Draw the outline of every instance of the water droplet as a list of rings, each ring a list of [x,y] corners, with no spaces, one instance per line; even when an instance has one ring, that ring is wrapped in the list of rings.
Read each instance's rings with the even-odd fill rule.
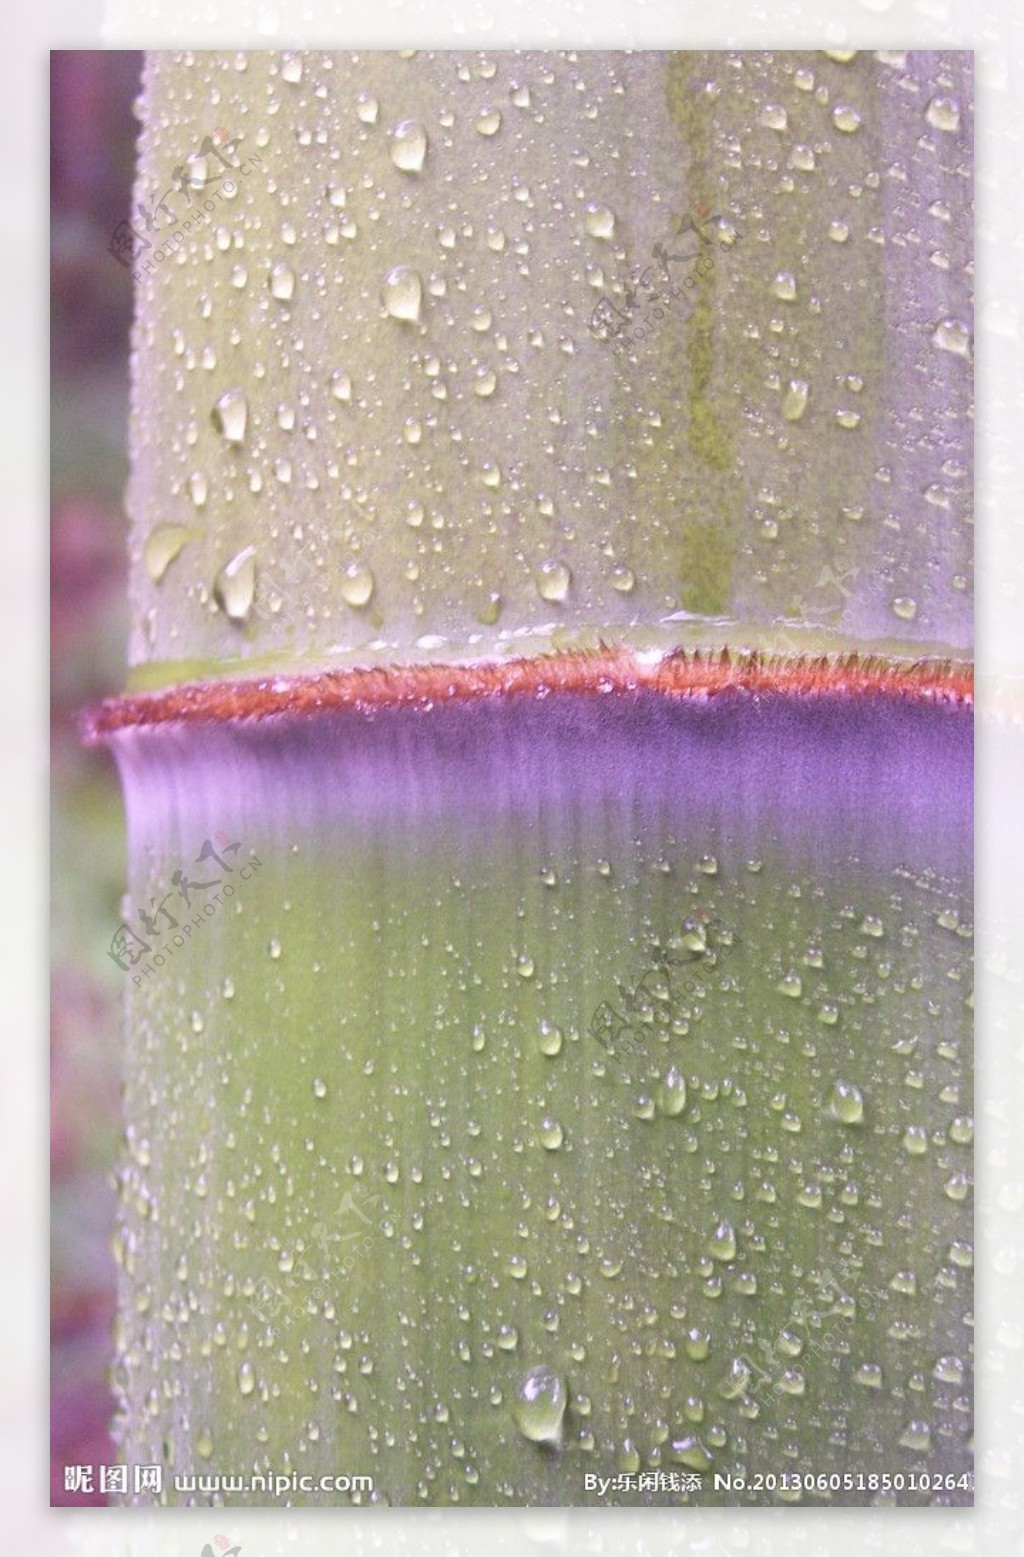
[[[206,504],[208,492],[208,484],[205,474],[200,471],[195,471],[190,475],[188,483],[190,496],[195,507],[202,508]]]
[[[924,1155],[928,1149],[928,1142],[927,1133],[924,1127],[917,1125],[912,1125],[907,1127],[902,1139],[903,1148],[909,1155],[916,1156]]]
[[[418,174],[423,168],[428,148],[428,135],[423,125],[412,119],[400,121],[393,131],[390,148],[391,159],[395,167],[404,172]]]
[[[696,1436],[687,1434],[672,1440],[670,1448],[670,1456],[673,1461],[684,1465],[691,1469],[702,1473],[709,1470],[713,1462],[711,1454]]]
[[[567,1392],[564,1380],[549,1366],[543,1364],[531,1368],[519,1384],[514,1410],[515,1421],[523,1436],[534,1442],[558,1443],[561,1438],[562,1423],[567,1403]]]
[[[694,1361],[704,1361],[710,1355],[711,1347],[711,1337],[709,1332],[705,1329],[695,1326],[688,1331],[684,1338],[684,1348],[689,1358]]]
[[[247,1360],[240,1365],[237,1376],[239,1389],[243,1396],[247,1396],[253,1393],[256,1381],[254,1368],[251,1362]]]
[[[854,1084],[838,1079],[833,1086],[829,1106],[829,1111],[833,1118],[846,1125],[858,1125],[864,1122],[864,1098],[859,1088]]]
[[[207,1428],[203,1428],[199,1432],[194,1442],[194,1446],[201,1459],[209,1460],[214,1452],[214,1442],[212,1434]]]
[[[351,402],[352,394],[352,383],[350,375],[342,369],[336,369],[330,376],[330,391],[334,399],[346,404]]]
[[[213,592],[216,603],[232,622],[244,622],[248,617],[255,591],[255,546],[248,546],[231,558],[218,572],[214,581]]]
[[[287,262],[279,261],[272,268],[269,274],[269,287],[273,296],[282,301],[290,301],[294,295],[295,283],[295,274],[292,268]]]
[[[735,1230],[729,1220],[722,1220],[715,1228],[712,1234],[709,1245],[709,1252],[712,1258],[724,1262],[732,1261],[736,1257],[737,1247]]]
[[[788,128],[788,116],[784,107],[778,104],[770,103],[763,107],[760,116],[760,122],[762,126],[780,131]]]
[[[808,402],[809,386],[806,381],[797,379],[790,381],[783,397],[782,406],[783,417],[788,421],[798,421],[803,415]]]
[[[634,573],[629,567],[622,565],[617,565],[611,573],[611,587],[621,594],[630,594],[635,587],[636,581]]]
[[[374,575],[364,563],[352,562],[343,572],[339,587],[343,599],[350,605],[357,608],[366,607],[374,593],[375,585]]]
[[[967,1371],[965,1363],[959,1356],[945,1355],[939,1357],[933,1370],[933,1377],[938,1381],[955,1385],[962,1385]]]
[[[705,854],[700,856],[697,862],[697,869],[703,874],[710,876],[714,876],[718,874],[718,862],[716,856],[709,854]]]
[[[796,277],[791,272],[778,272],[771,285],[771,291],[776,298],[783,301],[791,301],[795,300],[797,293]]]
[[[926,121],[934,128],[947,133],[954,133],[960,128],[960,105],[955,99],[943,96],[937,96],[930,101],[925,112]]]
[[[392,269],[385,278],[381,294],[383,304],[388,315],[394,319],[416,323],[420,317],[423,290],[421,278],[417,271],[407,266],[399,266]]]
[[[853,1382],[862,1387],[880,1389],[883,1382],[883,1372],[881,1366],[875,1363],[865,1362],[859,1367],[854,1375]]]
[[[548,558],[540,567],[535,576],[535,582],[538,593],[543,600],[554,603],[565,602],[571,582],[571,571],[562,561]]]
[[[542,1053],[550,1057],[557,1056],[561,1051],[563,1043],[563,1035],[561,1030],[558,1026],[542,1020],[540,1024],[540,1033],[539,1046]]]
[[[853,133],[860,128],[862,121],[862,116],[856,108],[842,103],[833,107],[832,118],[836,128],[845,133]]]
[[[268,942],[268,954],[272,960],[278,960],[281,955],[281,944],[278,939],[271,937]]]
[[[933,331],[932,338],[933,342],[938,348],[956,355],[967,357],[970,352],[970,333],[966,324],[959,320],[950,317],[942,320]]]
[[[894,598],[892,605],[893,613],[902,620],[911,621],[915,619],[917,612],[917,602],[911,597],[901,597]]]
[[[657,1091],[656,1102],[659,1113],[667,1117],[677,1117],[685,1110],[687,1096],[686,1080],[678,1067],[672,1066],[664,1074]]]
[[[844,243],[848,240],[850,232],[849,226],[846,222],[839,220],[831,220],[829,226],[828,231],[828,235],[831,240],[835,242]]]
[[[315,1097],[322,1100],[326,1098],[328,1090],[327,1083],[320,1077],[313,1079],[312,1088]]]
[[[541,1120],[540,1131],[540,1140],[546,1150],[553,1151],[560,1149],[564,1140],[564,1132],[560,1123],[552,1116],[546,1116]]]
[[[746,1389],[751,1377],[751,1372],[749,1367],[742,1357],[738,1357],[731,1360],[729,1371],[717,1386],[717,1392],[723,1399],[732,1400],[738,1398]]]
[[[478,114],[474,122],[475,129],[483,136],[490,137],[496,134],[501,127],[502,117],[500,110],[496,108],[486,107]]]
[[[375,97],[367,93],[361,93],[357,100],[356,107],[356,113],[361,122],[371,125],[377,122],[379,111],[379,103]]]
[[[303,69],[303,64],[300,56],[293,53],[284,53],[280,71],[282,79],[291,84],[297,84],[302,81]]]
[[[474,394],[482,398],[488,398],[492,396],[497,386],[497,376],[492,369],[481,369],[473,383]]]
[[[775,986],[776,992],[797,1000],[802,994],[802,982],[798,974],[789,971]]]
[[[470,319],[470,325],[475,331],[483,333],[490,329],[493,321],[491,310],[482,304],[474,309]]]
[[[245,393],[239,388],[232,388],[224,393],[216,400],[211,413],[211,419],[215,428],[227,443],[238,446],[244,442],[248,413],[248,403]]]
[[[586,232],[593,237],[604,240],[610,240],[614,234],[616,223],[616,218],[614,213],[609,207],[596,204],[589,204],[586,208],[584,216],[584,224]]]
[[[196,532],[183,525],[162,523],[155,526],[147,537],[144,547],[144,562],[150,577],[155,584],[161,581],[169,566],[180,553],[189,540],[195,537]]]
[[[950,1141],[959,1145],[970,1145],[973,1140],[973,1120],[967,1116],[957,1116],[950,1124],[948,1134]]]
[[[930,1428],[928,1424],[920,1419],[909,1422],[900,1437],[899,1442],[901,1446],[921,1453],[929,1451],[931,1446]]]

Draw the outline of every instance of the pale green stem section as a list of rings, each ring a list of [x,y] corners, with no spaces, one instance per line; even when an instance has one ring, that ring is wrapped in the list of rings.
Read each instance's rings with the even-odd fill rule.
[[[968,55],[684,54],[332,54],[152,55],[147,67],[138,200],[149,205],[166,191],[178,225],[139,260],[133,431],[134,681],[142,686],[245,666],[485,657],[620,638],[646,645],[685,643],[964,652],[970,641],[970,84]]]

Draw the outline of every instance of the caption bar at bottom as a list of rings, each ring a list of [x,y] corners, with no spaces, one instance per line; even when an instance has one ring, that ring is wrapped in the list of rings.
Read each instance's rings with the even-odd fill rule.
[[[248,1476],[220,1474],[175,1474],[170,1479],[174,1492],[231,1493],[265,1492],[279,1498],[289,1493],[373,1492],[374,1484],[371,1476],[335,1474],[317,1477],[293,1471],[285,1473],[254,1473]],[[64,1491],[90,1493],[97,1489],[95,1473],[99,1472],[98,1491],[125,1496],[131,1487],[135,1494],[161,1495],[164,1489],[164,1467],[160,1465],[103,1465],[77,1464],[64,1467]]]
[[[702,1475],[694,1472],[681,1472],[657,1470],[634,1473],[620,1472],[607,1477],[594,1473],[585,1473],[583,1479],[584,1491],[596,1491],[599,1496],[621,1491],[690,1493],[702,1491]]]

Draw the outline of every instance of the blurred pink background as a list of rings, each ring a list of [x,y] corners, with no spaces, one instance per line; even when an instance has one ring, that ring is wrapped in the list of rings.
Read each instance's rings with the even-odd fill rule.
[[[119,1071],[122,975],[105,954],[117,925],[124,878],[123,818],[115,773],[107,755],[81,747],[76,718],[83,706],[123,688],[127,632],[125,483],[131,277],[108,251],[111,232],[129,210],[137,122],[131,110],[140,83],[141,55],[136,52],[87,50],[51,53],[51,783],[52,823],[51,1248],[51,1504],[104,1504],[100,1491],[65,1492],[64,1466],[112,1464],[118,1458],[109,1434],[113,1403],[108,1380],[115,1285],[111,1240],[119,1133]]]

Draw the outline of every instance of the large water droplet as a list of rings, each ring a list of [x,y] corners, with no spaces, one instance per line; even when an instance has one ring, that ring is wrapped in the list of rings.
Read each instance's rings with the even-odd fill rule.
[[[474,122],[475,129],[483,136],[488,137],[495,135],[501,127],[502,119],[500,109],[488,107],[483,109],[477,116]]]
[[[854,133],[862,125],[862,116],[856,108],[842,103],[833,107],[832,116],[836,128],[845,133]]]
[[[229,444],[240,445],[244,442],[248,413],[248,403],[245,393],[239,388],[232,388],[219,397],[212,408],[211,419],[215,428]]]
[[[222,611],[234,622],[244,622],[248,617],[255,591],[255,546],[248,546],[233,557],[219,570],[215,578],[213,591],[216,602]]]
[[[562,1146],[564,1138],[563,1126],[552,1116],[545,1116],[541,1123],[540,1130],[540,1139],[543,1146],[550,1151],[558,1150]]]
[[[712,1234],[709,1245],[709,1252],[712,1258],[724,1262],[732,1261],[736,1257],[737,1247],[735,1230],[728,1220],[724,1219],[717,1224]]]
[[[290,301],[294,295],[295,283],[295,274],[291,266],[284,261],[280,261],[273,266],[269,274],[269,286],[273,296],[282,301]]]
[[[769,103],[764,106],[760,115],[760,122],[762,126],[780,131],[788,128],[788,117],[786,109],[779,104]]]
[[[541,598],[548,602],[561,603],[566,599],[571,582],[571,572],[567,565],[557,559],[549,559],[542,564],[535,576],[536,587]]]
[[[960,107],[955,99],[944,96],[937,96],[930,101],[925,112],[926,121],[934,128],[947,133],[954,133],[960,128]]]
[[[864,1119],[864,1098],[859,1088],[853,1084],[842,1080],[837,1080],[833,1086],[829,1104],[829,1111],[834,1118],[847,1125],[861,1124]]]
[[[514,1411],[515,1420],[524,1437],[534,1442],[559,1443],[561,1436],[561,1430],[567,1402],[567,1393],[564,1381],[551,1367],[543,1364],[529,1370],[519,1385]]]
[[[584,224],[586,232],[593,237],[604,240],[610,240],[614,234],[616,222],[615,214],[609,207],[597,204],[589,204],[586,209],[584,216]]]
[[[679,1067],[672,1066],[665,1073],[658,1087],[656,1101],[659,1113],[667,1117],[678,1117],[686,1107],[687,1091],[685,1079]]]
[[[387,274],[381,292],[382,301],[388,315],[395,319],[410,322],[419,321],[423,291],[421,278],[415,270],[407,266],[397,266]]]
[[[965,357],[969,355],[970,347],[970,333],[966,324],[954,318],[946,318],[939,323],[933,332],[932,339],[935,345],[945,351]]]
[[[359,608],[366,606],[374,593],[375,583],[374,575],[364,563],[354,562],[347,567],[342,575],[339,587],[342,597],[349,605]]]
[[[428,139],[426,129],[417,121],[409,119],[400,122],[393,131],[390,147],[390,157],[395,167],[404,172],[416,174],[422,170],[428,149]]]
[[[160,582],[169,567],[190,539],[198,533],[181,524],[162,523],[155,526],[147,537],[144,547],[144,562],[148,573],[154,583]]]
[[[330,376],[330,390],[333,398],[344,403],[350,403],[352,396],[352,383],[350,375],[342,369],[337,369]]]

